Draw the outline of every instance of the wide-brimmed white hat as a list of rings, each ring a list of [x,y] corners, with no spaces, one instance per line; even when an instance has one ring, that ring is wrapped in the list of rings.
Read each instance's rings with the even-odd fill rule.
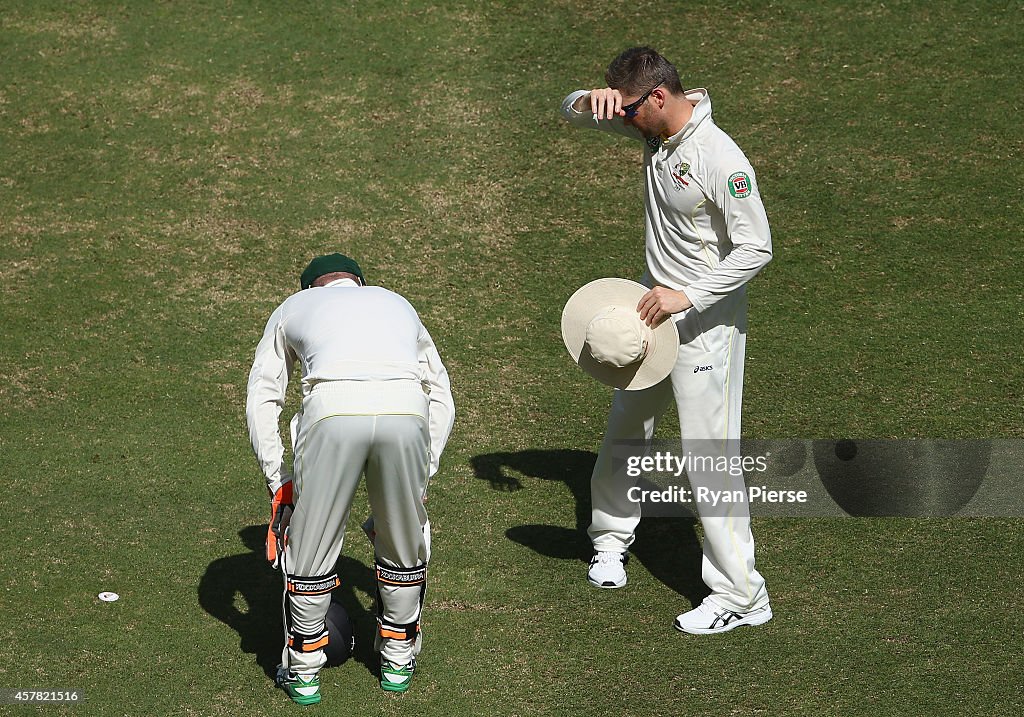
[[[562,313],[561,328],[564,342],[571,356],[583,370],[607,385],[626,390],[640,390],[658,383],[668,376],[675,364],[679,343],[678,330],[670,317],[655,328],[648,327],[640,318],[636,307],[648,288],[637,282],[619,278],[601,278],[584,285],[569,298]]]

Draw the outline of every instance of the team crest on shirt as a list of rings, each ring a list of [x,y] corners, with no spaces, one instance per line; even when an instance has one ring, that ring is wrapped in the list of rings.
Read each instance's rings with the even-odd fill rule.
[[[732,174],[728,179],[728,184],[729,190],[732,196],[739,199],[748,197],[751,193],[751,181],[749,177],[746,173],[741,171]]]
[[[689,182],[686,178],[690,168],[690,164],[686,162],[680,162],[670,172],[674,185],[677,190],[683,190],[684,188],[689,186]]]

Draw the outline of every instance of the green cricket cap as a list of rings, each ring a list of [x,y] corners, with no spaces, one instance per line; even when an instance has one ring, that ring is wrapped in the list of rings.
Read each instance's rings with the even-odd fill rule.
[[[348,272],[358,277],[364,285],[366,282],[361,269],[356,261],[340,253],[334,253],[314,258],[302,273],[300,280],[301,289],[309,289],[318,278],[327,274],[338,272]]]

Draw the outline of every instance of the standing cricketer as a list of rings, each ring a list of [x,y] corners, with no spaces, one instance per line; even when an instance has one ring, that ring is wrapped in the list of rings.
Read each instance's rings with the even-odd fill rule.
[[[249,376],[246,413],[250,438],[272,497],[271,533],[268,537],[268,558],[278,562],[285,576],[284,613],[286,640],[276,681],[297,704],[320,702],[318,673],[326,661],[324,650],[329,637],[325,621],[332,590],[340,584],[335,570],[356,488],[363,474],[374,521],[378,630],[375,643],[381,657],[380,684],[384,690],[404,692],[410,684],[421,642],[419,624],[430,554],[429,525],[423,502],[428,480],[435,472],[454,423],[454,408],[448,376],[430,336],[407,299],[381,287],[366,286],[359,264],[342,254],[315,257],[301,275],[301,291],[289,297],[270,315]],[[296,361],[301,365],[302,405],[292,424],[294,479],[286,472],[278,423],[290,372]]]
[[[636,482],[612,456],[616,442],[637,441],[649,445],[658,419],[673,396],[678,406],[683,454],[707,454],[709,443],[738,454],[746,325],[746,283],[773,257],[770,230],[753,169],[734,141],[713,122],[710,96],[705,89],[684,90],[674,66],[650,47],[628,48],[607,67],[605,88],[572,92],[562,103],[562,116],[573,125],[617,133],[642,142],[644,176],[646,271],[641,283],[650,288],[636,306],[641,319],[653,327],[668,319],[676,322],[681,340],[675,366],[668,378],[651,388],[637,391],[615,390],[605,437],[592,475],[592,522],[589,531],[595,551],[587,577],[596,587],[617,588],[626,585],[625,563],[640,517],[640,505],[628,499],[629,488]],[[675,628],[689,633],[710,634],[767,622],[772,616],[765,582],[754,566],[754,546],[747,503],[730,503],[726,508],[697,504],[704,530],[702,576],[712,593],[697,607],[676,617]],[[694,490],[702,483],[720,489],[743,489],[743,476],[689,470]]]

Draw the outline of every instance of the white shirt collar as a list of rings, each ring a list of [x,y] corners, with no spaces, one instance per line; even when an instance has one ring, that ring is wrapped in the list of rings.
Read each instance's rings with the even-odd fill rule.
[[[686,99],[695,103],[693,112],[689,120],[680,131],[665,140],[664,145],[674,145],[680,143],[692,135],[705,119],[709,118],[712,113],[710,95],[704,87],[685,91]]]
[[[328,287],[341,287],[350,286],[355,287],[359,286],[358,282],[352,279],[346,278],[341,278],[330,282],[323,286]]]

